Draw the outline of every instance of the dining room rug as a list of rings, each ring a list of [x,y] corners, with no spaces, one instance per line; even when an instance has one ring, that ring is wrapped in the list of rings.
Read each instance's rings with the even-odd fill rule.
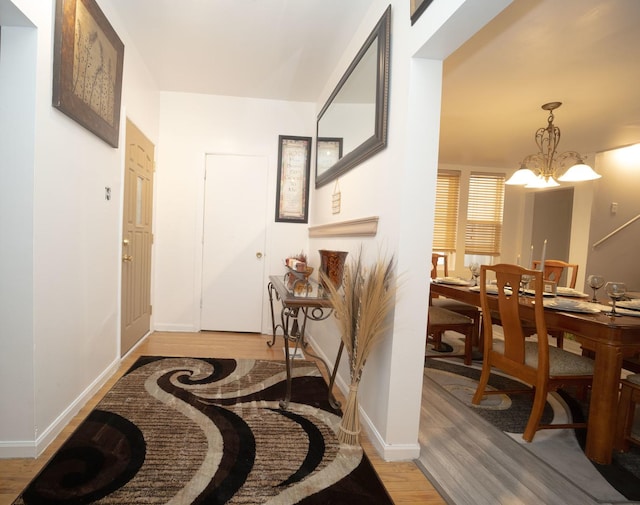
[[[586,438],[586,429],[561,430],[539,430],[530,444],[521,439],[532,406],[533,394],[511,394],[489,395],[477,407],[471,403],[481,372],[481,362],[466,366],[460,360],[435,359],[425,358],[425,375],[431,378],[475,413],[497,427],[548,464],[553,467],[596,498],[600,497],[602,501],[615,503],[615,496],[619,495],[629,500],[640,501],[640,449],[633,447],[628,453],[615,453],[611,465],[601,465],[591,462],[584,454]],[[572,390],[560,390],[549,394],[542,420],[543,424],[554,423],[580,422],[588,418],[588,398],[582,399]],[[524,385],[514,379],[494,371],[490,375],[489,388],[500,390],[523,389]]]
[[[160,357],[141,357],[117,382],[15,501],[13,505],[106,503],[111,504],[217,504],[230,503],[317,504],[338,503],[361,504],[392,504],[391,500],[369,461],[361,448],[340,444],[336,435],[342,414],[329,405],[327,386],[316,365],[309,361],[295,360],[292,364],[292,395],[288,410],[281,409],[279,403],[286,391],[285,361]]]

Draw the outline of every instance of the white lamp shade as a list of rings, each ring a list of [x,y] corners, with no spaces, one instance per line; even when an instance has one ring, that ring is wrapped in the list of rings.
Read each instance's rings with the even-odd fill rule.
[[[527,185],[532,183],[536,181],[537,177],[534,172],[529,169],[525,168],[519,168],[504,184],[511,185]]]
[[[533,181],[525,186],[525,188],[544,189],[549,188],[556,187],[560,185],[552,176],[545,180],[545,178],[540,176],[541,177],[536,177],[535,181]]]
[[[564,182],[575,182],[591,180],[597,179],[601,177],[601,175],[597,173],[589,166],[585,164],[581,163],[582,164],[577,164],[569,168],[562,176],[558,177],[558,180]]]

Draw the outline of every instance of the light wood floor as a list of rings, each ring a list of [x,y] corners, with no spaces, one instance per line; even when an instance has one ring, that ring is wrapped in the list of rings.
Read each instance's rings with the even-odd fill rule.
[[[33,459],[18,459],[0,460],[0,505],[9,505],[27,485],[123,373],[142,355],[267,359],[283,359],[283,351],[280,339],[272,349],[265,344],[271,338],[264,335],[204,332],[200,333],[166,333],[156,332],[148,337],[124,359],[118,371],[98,393],[93,397],[40,457]],[[386,462],[380,458],[365,435],[362,441],[364,449],[396,505],[414,504],[431,505],[442,505],[446,503],[413,462]],[[345,401],[339,390],[334,388],[338,400]]]

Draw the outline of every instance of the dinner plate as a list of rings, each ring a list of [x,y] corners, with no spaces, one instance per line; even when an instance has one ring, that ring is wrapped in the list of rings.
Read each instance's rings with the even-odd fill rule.
[[[498,288],[496,285],[488,284],[486,286],[486,292],[490,294],[498,294]],[[479,292],[480,292],[480,286],[474,286],[469,288],[470,291]],[[511,290],[507,288],[508,291],[512,291]]]
[[[526,295],[534,296],[535,294],[535,290],[531,289],[524,290]],[[556,296],[552,293],[547,292],[543,292],[543,296],[546,297],[554,297]]]
[[[446,284],[456,285],[463,286],[469,286],[470,282],[466,280],[458,278],[452,277],[440,277],[435,279],[435,283]]]
[[[552,299],[545,299],[543,303],[545,308],[549,308],[564,311],[586,313],[593,313],[593,314],[601,312],[601,309],[597,306],[586,302],[568,299],[560,299],[554,298]]]
[[[640,317],[640,310],[630,309],[625,309],[624,307],[620,307],[617,305],[621,302],[616,302],[616,312],[625,316],[627,316]]]
[[[591,295],[568,287],[563,287],[559,286],[556,290],[556,294],[560,296],[571,297],[583,298],[587,298]],[[639,309],[640,311],[640,304]]]
[[[627,309],[635,310],[636,311],[640,311],[640,299],[633,299],[631,300],[624,300],[616,302],[616,307],[618,308],[619,307]]]
[[[621,302],[616,302],[616,312],[621,315],[626,315],[636,317],[640,317],[640,310],[636,310],[620,307],[619,304]],[[601,304],[592,304],[600,308],[601,311],[605,313],[610,313],[612,308],[610,304],[609,305]]]

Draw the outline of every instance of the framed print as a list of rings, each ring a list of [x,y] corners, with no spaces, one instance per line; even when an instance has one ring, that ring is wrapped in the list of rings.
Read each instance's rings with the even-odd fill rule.
[[[334,165],[342,156],[343,142],[343,138],[333,138],[319,137],[317,140],[317,144],[316,148],[317,152],[317,157],[316,161],[317,165],[316,169],[318,173],[323,173]]]
[[[310,166],[311,137],[283,136],[282,134],[279,138],[278,168],[276,202],[276,222],[285,222],[308,223],[308,209]]]
[[[122,83],[124,50],[123,44],[97,4],[95,0],[56,0],[53,75],[53,106],[67,115],[113,147],[118,147]]]
[[[410,0],[410,13],[411,25],[413,25],[426,9],[432,2],[434,0]]]

